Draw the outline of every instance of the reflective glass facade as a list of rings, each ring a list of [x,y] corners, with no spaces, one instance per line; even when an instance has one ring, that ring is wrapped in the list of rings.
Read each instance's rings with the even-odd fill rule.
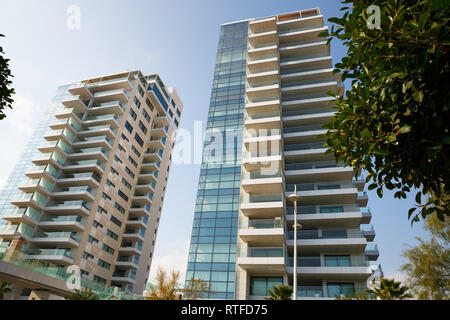
[[[0,216],[9,212],[16,207],[9,202],[14,198],[18,198],[24,193],[17,187],[26,183],[29,179],[24,173],[36,167],[35,166],[31,159],[38,158],[43,154],[37,148],[44,145],[48,142],[44,138],[44,134],[52,130],[48,127],[59,120],[54,115],[64,109],[64,107],[61,103],[62,100],[70,95],[68,88],[72,85],[66,85],[58,87],[56,95],[50,105],[47,109],[43,117],[34,129],[15,166],[1,190],[0,193]],[[7,224],[6,220],[0,219],[0,225]]]
[[[202,279],[211,285],[211,292],[204,298],[217,299],[234,299],[235,265],[241,168],[242,127],[244,116],[244,106],[246,71],[248,27],[248,21],[222,25],[221,30],[215,69],[207,126],[207,131],[215,130],[221,134],[212,137],[207,134],[204,143],[204,151],[199,181],[196,205],[186,277],[187,281],[193,277]],[[211,151],[208,147],[213,141],[215,150]],[[218,153],[222,153],[221,160],[217,159]]]

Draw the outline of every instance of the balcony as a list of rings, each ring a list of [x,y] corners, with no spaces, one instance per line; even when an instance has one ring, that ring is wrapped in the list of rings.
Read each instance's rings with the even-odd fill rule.
[[[13,240],[16,236],[18,227],[17,225],[13,225],[4,224],[0,225],[0,238],[4,239],[2,240],[5,241],[9,241]]]
[[[110,101],[112,102],[108,102],[97,104],[93,104],[89,110],[89,114],[94,116],[111,114],[112,113],[118,116],[123,114],[125,110],[125,106],[119,101]]]
[[[52,213],[60,215],[78,215],[85,216],[89,215],[90,211],[90,208],[88,207],[86,202],[79,200],[75,201],[64,201],[58,202],[54,204],[49,204],[45,207],[45,211],[48,213]]]
[[[150,131],[152,138],[157,138],[161,139],[164,138],[168,138],[168,126],[164,127],[162,127],[150,129]]]
[[[130,243],[126,243],[122,245],[119,249],[119,251],[121,255],[126,254],[141,254],[142,248],[142,243],[138,242],[133,244]]]
[[[74,232],[35,232],[31,238],[31,242],[35,244],[46,245],[58,245],[72,247],[78,247],[80,240],[79,236]]]
[[[310,227],[340,227],[344,226],[350,228],[354,228],[358,227],[362,224],[369,223],[371,217],[370,210],[364,210],[355,205],[349,204],[336,203],[336,204],[316,206],[298,206],[298,220],[305,228]],[[286,219],[292,226],[294,217],[293,218],[294,207],[286,207]]]
[[[372,243],[368,243],[366,247],[365,248],[365,254],[369,260],[370,261],[375,261],[377,260],[379,256],[379,252],[378,247],[376,244]]]
[[[26,258],[30,260],[41,260],[46,261],[60,265],[72,265],[75,259],[74,255],[70,250],[66,249],[28,249]]]
[[[139,265],[139,256],[137,255],[133,255],[135,256],[119,256],[115,264],[116,268],[120,267],[121,268],[131,268],[138,269]]]
[[[376,234],[373,226],[371,224],[370,226],[364,227],[363,226],[361,230],[364,237],[365,237],[368,242],[372,242],[374,239]]]
[[[69,152],[68,157],[71,161],[84,160],[97,160],[101,162],[106,162],[108,159],[109,153],[106,149],[99,147],[95,148],[90,148],[74,149],[70,154]]]
[[[86,83],[86,87],[87,87],[94,93],[96,93],[102,91],[107,91],[116,90],[120,89],[131,90],[133,87],[132,83],[128,75],[124,77],[117,77],[110,79],[109,78],[111,77],[105,77],[104,80]]]
[[[249,245],[272,246],[281,244],[284,240],[284,223],[281,217],[278,217],[274,219],[261,219],[241,220],[239,224],[239,237]]]
[[[157,182],[158,178],[158,172],[153,172],[151,173],[140,173],[138,177],[138,184],[148,184],[153,182]]]
[[[15,208],[5,212],[2,216],[2,219],[16,225],[23,222],[29,225],[33,226],[37,225],[39,220],[41,219],[42,213],[38,210],[32,207],[27,207],[25,208]]]
[[[285,272],[285,248],[281,247],[249,247],[245,248],[238,248],[238,252],[237,263],[241,268],[245,269],[250,272],[255,272],[276,273]]]
[[[271,18],[266,18],[254,20],[249,22],[250,32],[255,33],[259,33],[264,32],[268,30],[275,30],[276,28],[276,18],[274,17],[269,17]]]
[[[132,199],[132,203],[135,205],[151,205],[153,201],[153,193],[149,193],[151,194],[143,195],[134,195]]]
[[[251,172],[245,172],[243,175],[241,184],[245,192],[254,194],[258,194],[265,193],[269,190],[279,193],[283,192],[283,178],[279,171],[274,173],[271,171],[280,170],[281,167],[279,163],[275,170],[268,170],[266,173],[264,170],[260,170]],[[270,156],[266,158],[271,158]]]
[[[351,180],[354,172],[352,167],[344,167],[338,164],[334,161],[325,161],[321,162],[301,163],[285,163],[285,178],[287,182],[294,181],[303,182],[305,183],[317,181],[318,182],[323,182],[337,180],[343,181],[347,180]]]
[[[143,164],[142,162],[140,173],[142,174],[146,174],[151,173],[156,171],[157,173],[160,169],[160,162],[144,162]]]
[[[302,279],[322,277],[329,279],[341,279],[344,277],[353,279],[366,280],[372,273],[369,263],[366,256],[352,255],[338,256],[328,255],[322,256],[318,255],[316,256],[302,256],[297,259],[297,273],[301,275]],[[287,271],[290,275],[294,273],[293,262],[294,264],[294,258],[290,257],[286,259],[286,263]]]
[[[98,176],[99,174],[103,172],[105,165],[101,162],[97,160],[93,159],[95,160],[90,160],[72,161],[68,162],[64,167],[63,165],[64,172],[68,173],[87,172],[96,172]]]
[[[89,100],[92,98],[92,94],[88,88],[86,87],[86,83],[84,82],[79,82],[74,84],[67,90],[73,95],[78,95],[82,97],[82,99]]]
[[[71,96],[64,99],[60,102],[67,108],[71,108],[79,112],[83,113],[88,111],[88,107],[86,103],[82,100],[81,96],[77,95],[75,96]]]
[[[168,116],[167,115],[163,115],[161,116],[157,116],[154,118],[154,122],[157,127],[161,127],[168,126],[170,124],[170,120]]]
[[[154,182],[150,183],[144,184],[139,184],[135,186],[135,192],[138,193],[143,193],[147,194],[150,193],[154,193],[156,188],[156,183]]]
[[[319,203],[323,204],[346,203],[350,204],[355,203],[358,192],[355,186],[352,182],[344,181],[331,181],[331,182],[288,184],[286,186],[286,197],[294,191],[295,185],[298,193],[302,200],[302,205],[307,205]]]
[[[130,217],[126,222],[127,229],[137,229],[146,228],[148,224],[148,216],[143,216],[145,217]]]
[[[143,206],[132,206],[129,211],[129,215],[132,216],[139,216],[137,217],[146,216],[150,216],[150,211],[151,207],[150,205],[147,205]]]
[[[330,161],[334,159],[334,156],[331,154],[324,154],[328,148],[324,146],[324,142],[311,142],[307,143],[285,144],[284,147],[284,153],[285,161],[290,163],[297,162],[309,162]]]
[[[127,91],[123,89],[115,89],[117,90],[112,90],[99,92],[94,94],[94,97],[95,103],[99,103],[114,102],[119,101],[123,103],[127,102],[129,98],[129,95]]]
[[[131,272],[131,270],[129,271],[118,270],[113,273],[111,281],[115,283],[124,284],[135,284],[136,280],[135,281],[136,275],[136,274]]]
[[[301,230],[297,232],[297,246],[300,247],[302,252],[323,252],[327,250],[332,250],[333,253],[357,253],[363,251],[367,242],[360,230],[361,229],[331,229]],[[287,232],[286,242],[289,247],[294,247],[294,232],[292,231]]]
[[[314,40],[320,38],[318,35],[322,32],[328,30],[328,26],[324,26],[323,23],[318,24],[305,27],[294,27],[287,29],[278,31],[280,45],[292,44],[295,43]]]
[[[151,149],[156,150],[163,149],[165,144],[165,140],[162,140],[165,138],[159,139],[155,139],[152,137],[147,143],[148,148]]]
[[[240,204],[240,209],[243,214],[248,217],[267,218],[271,218],[282,215],[284,211],[284,201],[283,194],[279,193],[274,193],[272,194],[244,194]]]
[[[268,99],[263,99],[259,101],[255,100],[251,101],[247,101],[245,104],[245,108],[248,115],[251,116],[258,114],[265,113],[280,112],[280,100],[278,97],[274,96],[273,98],[266,100]]]
[[[161,148],[160,150],[153,152],[152,153],[149,149],[144,155],[143,161],[146,162],[160,162],[162,161],[163,151]]]
[[[83,121],[83,126],[86,127],[102,125],[111,125],[111,128],[116,128],[118,127],[121,120],[117,115],[113,114],[108,114],[106,115],[101,115],[91,116],[87,118]]]
[[[258,45],[277,42],[278,38],[276,30],[270,30],[272,31],[268,31],[255,33],[250,32],[248,38],[248,39],[250,46],[258,46]]]
[[[245,127],[248,129],[264,129],[268,130],[275,129],[281,129],[281,115],[277,112],[272,112],[268,113],[248,115],[244,122]]]
[[[279,50],[280,59],[280,66],[282,62],[291,61],[297,59],[304,59],[304,57],[315,56],[330,56],[330,49],[327,43],[327,40],[319,38],[317,39],[310,40],[295,42],[297,43],[288,43],[281,46]]]
[[[357,198],[357,202],[361,208],[367,206],[368,200],[368,196],[366,192],[364,191],[360,192],[358,192]]]
[[[72,147],[77,149],[88,148],[101,148],[109,150],[113,147],[112,146],[113,142],[108,137],[104,136],[91,136],[93,137],[82,138],[78,141],[72,143]]]
[[[140,230],[132,229],[126,229],[124,232],[123,237],[124,241],[144,241],[145,239],[145,233],[146,229],[138,229]]]
[[[160,114],[165,114],[168,110],[169,99],[167,94],[160,86],[157,82],[153,82],[155,83],[150,83],[147,89],[147,91],[149,98],[151,102],[156,108]],[[164,92],[164,96],[162,93],[160,92]]]
[[[79,216],[55,216],[57,217],[50,216],[46,216],[41,218],[39,223],[39,227],[48,231],[54,230],[69,231],[84,231],[86,223],[86,219]]]
[[[83,138],[97,136],[106,136],[111,140],[115,138],[117,131],[112,128],[111,125],[101,125],[99,126],[94,126],[83,128],[83,130],[79,131],[78,134],[79,138]]]

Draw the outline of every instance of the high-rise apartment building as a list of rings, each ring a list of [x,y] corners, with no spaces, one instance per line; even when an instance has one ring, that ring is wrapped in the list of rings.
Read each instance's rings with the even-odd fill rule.
[[[35,129],[19,160],[0,193],[0,224],[1,252],[5,255],[17,255],[27,260],[45,261],[64,270],[71,265],[79,265],[83,279],[106,286],[116,286],[124,291],[141,294],[147,281],[160,219],[170,166],[173,143],[172,135],[179,125],[183,105],[174,88],[167,88],[157,74],[144,76],[140,71],[124,72],[86,80],[59,87],[56,97]]]
[[[371,213],[366,207],[368,201],[361,173],[336,162],[332,154],[326,154],[324,125],[336,110],[332,108],[333,98],[325,93],[330,90],[344,92],[339,74],[333,74],[332,59],[327,39],[319,37],[319,33],[328,29],[318,8],[261,18],[224,24],[221,29],[207,128],[217,132],[206,136],[193,227],[186,279],[199,278],[211,284],[212,292],[206,298],[231,299],[252,299],[265,297],[275,284],[293,284],[294,271],[298,275],[297,292],[300,299],[316,299],[355,294],[366,288],[367,279],[374,273],[369,263],[378,259],[378,249],[372,244],[375,234],[373,228],[360,228],[371,221]],[[294,243],[293,203],[286,199],[295,189],[300,197],[298,204],[298,222],[302,228],[297,230],[298,242]],[[297,249],[297,270],[293,268],[294,245]],[[222,161],[217,156],[217,151],[223,152]],[[230,140],[228,130],[236,131]]]

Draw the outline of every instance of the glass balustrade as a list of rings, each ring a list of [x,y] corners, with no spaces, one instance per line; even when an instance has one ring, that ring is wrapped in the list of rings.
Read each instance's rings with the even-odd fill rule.
[[[238,256],[241,257],[284,257],[285,255],[285,248],[281,247],[249,247],[245,248],[238,248]]]
[[[266,219],[248,220],[244,220],[240,221],[239,226],[240,229],[269,229],[282,228],[284,227],[284,223],[283,219],[279,218],[280,219]]]
[[[301,230],[297,231],[297,239],[300,240],[326,239],[342,239],[359,238],[363,238],[363,235],[360,229],[330,229],[328,230]],[[294,239],[294,231],[287,231],[287,239],[292,240]]]
[[[366,267],[370,265],[369,261],[365,255],[340,255],[342,256],[334,255],[326,255],[322,257],[318,256],[302,256],[297,258],[297,267]],[[294,263],[294,257],[288,257],[285,261],[287,267],[293,267]]]

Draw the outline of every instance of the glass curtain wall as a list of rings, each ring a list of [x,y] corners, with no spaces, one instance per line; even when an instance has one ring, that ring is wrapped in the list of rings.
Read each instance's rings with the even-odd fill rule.
[[[197,197],[186,277],[186,282],[193,278],[200,278],[211,285],[211,292],[204,297],[211,299],[233,299],[234,295],[235,265],[239,200],[242,134],[242,129],[244,114],[244,107],[248,27],[247,21],[224,25],[221,29],[213,82],[207,127],[207,132],[204,143],[204,150],[198,187]],[[209,136],[208,131],[215,133]],[[210,148],[213,143],[214,148]]]

